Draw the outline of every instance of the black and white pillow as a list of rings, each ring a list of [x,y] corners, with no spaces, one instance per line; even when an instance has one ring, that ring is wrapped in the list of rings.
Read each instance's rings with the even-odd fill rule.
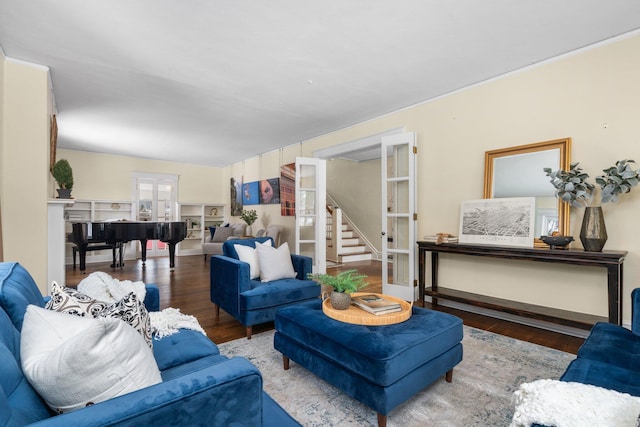
[[[151,332],[150,318],[149,314],[144,305],[137,297],[135,293],[131,292],[122,299],[107,306],[94,317],[109,318],[117,318],[124,321],[136,329],[145,340],[149,347],[153,349],[153,344]]]
[[[88,315],[94,318],[110,304],[108,303],[96,300],[74,289],[63,286],[54,281],[51,290],[51,298],[47,303],[45,307],[47,309],[83,317]]]
[[[125,295],[121,300],[111,303],[96,300],[72,288],[61,286],[54,282],[52,283],[51,298],[45,306],[46,309],[82,317],[105,318],[117,318],[124,321],[134,328],[142,336],[149,347],[153,347],[150,322],[150,317],[143,302],[139,300],[134,292]]]

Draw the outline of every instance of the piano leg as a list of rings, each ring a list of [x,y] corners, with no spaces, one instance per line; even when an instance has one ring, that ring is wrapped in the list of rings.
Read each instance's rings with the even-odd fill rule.
[[[79,261],[79,268],[83,275],[86,269],[86,245],[80,245],[79,247],[78,245]]]
[[[146,262],[146,257],[147,243],[147,239],[140,239],[141,247],[141,253],[142,265],[145,266]]]
[[[174,271],[175,263],[175,253],[176,243],[174,242],[168,242],[169,249],[170,265],[170,271],[172,272]]]

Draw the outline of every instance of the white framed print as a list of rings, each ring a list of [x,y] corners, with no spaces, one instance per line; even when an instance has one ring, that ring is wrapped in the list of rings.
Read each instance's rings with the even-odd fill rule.
[[[499,198],[465,201],[461,203],[459,237],[459,244],[475,244],[501,246],[534,247],[534,241],[535,197],[520,197],[518,198]]]

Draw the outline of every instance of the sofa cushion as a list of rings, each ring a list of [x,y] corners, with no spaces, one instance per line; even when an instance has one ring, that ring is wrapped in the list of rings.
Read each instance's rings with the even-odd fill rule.
[[[600,322],[595,324],[586,340],[577,353],[578,357],[608,363],[621,368],[633,370],[640,373],[640,336],[634,334],[626,328],[609,323],[604,322]]]
[[[44,307],[44,299],[32,277],[23,266],[18,263],[6,262],[8,263],[0,263],[0,306],[4,309],[11,319],[16,328],[20,331],[22,327],[23,318],[26,311],[26,307],[30,304],[36,305],[40,307]]]
[[[256,242],[255,247],[244,245],[238,244],[234,244],[234,248],[238,255],[238,259],[243,262],[249,263],[250,271],[250,279],[256,279],[261,276],[260,265],[257,252],[257,248],[260,246],[271,246],[271,241],[265,241],[264,243]]]
[[[260,277],[262,282],[267,282],[271,281],[297,277],[291,260],[291,256],[287,241],[278,248],[274,248],[270,246],[266,246],[266,241],[265,244],[256,244],[256,251],[260,272]]]
[[[179,332],[158,340],[154,340],[153,351],[156,362],[159,370],[163,372],[168,369],[205,357],[219,354],[219,349],[214,343],[199,331],[187,329],[180,329]]]
[[[640,396],[640,372],[622,368],[601,361],[578,358],[570,362],[569,366],[560,379],[561,381],[574,382],[589,384],[630,394],[634,396]]]
[[[97,403],[159,383],[162,379],[151,350],[137,332],[123,321],[110,318],[94,318],[74,316],[29,305],[25,314],[21,339],[22,366],[25,376],[52,409],[58,412],[67,412],[82,408],[91,402]]]
[[[320,292],[320,287],[317,282],[310,280],[302,280],[292,278],[288,279],[283,279],[264,283],[257,280],[250,280],[251,289],[240,294],[240,309],[243,311],[275,307],[283,304],[312,299],[318,297]]]

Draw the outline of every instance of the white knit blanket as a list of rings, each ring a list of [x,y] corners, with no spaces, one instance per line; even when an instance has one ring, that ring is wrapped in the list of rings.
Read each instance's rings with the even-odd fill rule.
[[[144,301],[146,290],[144,282],[140,281],[134,282],[128,280],[122,281],[118,280],[103,272],[94,272],[81,281],[77,286],[78,291],[94,299],[105,302],[112,303],[120,300],[131,292],[135,293],[139,301]],[[167,308],[159,312],[149,312],[151,328],[151,332],[156,340],[176,333],[182,328],[195,330],[207,335],[196,318],[190,315],[182,314],[179,309],[173,308]]]
[[[638,418],[640,414],[640,398],[616,391],[585,384],[544,379],[522,384],[514,394],[513,401],[516,405],[511,427],[528,427],[533,423],[558,427],[582,427],[586,426],[607,427],[638,427]]]

